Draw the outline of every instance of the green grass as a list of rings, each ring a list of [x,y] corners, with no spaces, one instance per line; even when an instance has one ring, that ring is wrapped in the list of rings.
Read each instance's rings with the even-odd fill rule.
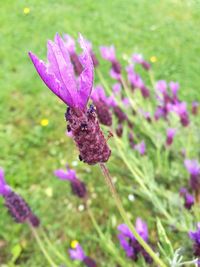
[[[43,225],[49,230],[50,236],[58,245],[62,244],[66,254],[71,239],[76,239],[83,243],[87,252],[96,258],[100,266],[107,266],[112,267],[114,263],[106,252],[99,249],[98,240],[93,239],[96,233],[87,215],[83,212],[78,212],[79,201],[72,197],[68,185],[56,180],[52,174],[55,169],[65,165],[66,161],[70,163],[77,160],[77,152],[74,146],[65,135],[66,125],[64,119],[65,106],[58,101],[42,83],[28,58],[27,53],[30,49],[45,60],[47,38],[52,40],[56,32],[62,33],[66,32],[76,37],[79,31],[93,42],[95,52],[100,56],[98,47],[103,44],[108,45],[112,44],[116,46],[118,58],[122,58],[123,53],[130,55],[133,51],[143,53],[148,60],[151,56],[156,56],[158,60],[153,66],[157,79],[176,80],[181,84],[181,95],[183,99],[200,100],[199,86],[200,80],[199,76],[200,36],[199,28],[200,22],[200,5],[198,1],[142,0],[138,1],[132,0],[110,0],[94,1],[90,0],[76,1],[72,0],[44,1],[35,0],[27,1],[12,1],[6,0],[1,4],[0,15],[1,34],[0,43],[0,143],[0,165],[5,169],[7,181],[19,192],[23,195],[41,218]],[[14,224],[1,204],[0,209],[1,216],[0,225],[0,265],[7,264],[11,257],[11,249],[20,243],[23,248],[22,252],[16,263],[22,267],[48,266],[45,259],[39,250],[26,226]],[[110,198],[99,171],[97,167],[90,167],[79,162],[77,169],[79,175],[97,195],[92,204],[95,208],[97,220],[102,223],[102,229],[116,235],[116,223],[121,221]],[[125,205],[131,214],[148,217],[148,213],[140,214],[142,203],[136,203],[137,209],[127,200],[128,192],[121,190]],[[45,127],[40,126],[40,121],[43,117],[49,119],[49,125]],[[101,60],[101,69],[106,75],[109,67]],[[23,14],[23,7],[29,7],[31,11],[27,16]],[[47,196],[46,189],[51,188],[53,193],[52,197]],[[111,165],[116,163],[112,158]]]

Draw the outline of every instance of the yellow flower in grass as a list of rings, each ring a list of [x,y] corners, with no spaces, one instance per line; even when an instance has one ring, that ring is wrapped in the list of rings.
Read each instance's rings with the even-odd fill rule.
[[[40,125],[45,127],[46,126],[49,124],[49,120],[47,119],[43,119],[40,121]]]
[[[153,63],[157,62],[157,57],[155,56],[151,56],[150,61]]]
[[[26,7],[23,9],[23,13],[26,15],[30,13],[30,8]]]
[[[71,245],[70,243],[71,247],[71,248],[75,249],[79,243],[77,240],[75,240],[71,241]]]

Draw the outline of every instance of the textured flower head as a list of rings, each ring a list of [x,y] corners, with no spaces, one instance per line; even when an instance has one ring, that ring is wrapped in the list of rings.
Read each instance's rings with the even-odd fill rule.
[[[104,58],[106,60],[110,61],[112,63],[116,61],[115,47],[112,45],[110,46],[101,46],[100,49],[101,54],[102,58]]]
[[[2,168],[0,168],[0,195],[4,196],[8,194],[7,193],[11,192],[11,188],[7,185],[5,181],[5,177],[4,172]]]
[[[47,45],[48,49],[48,54],[47,52],[48,63],[44,63],[42,60],[38,59],[36,55],[29,51],[29,55],[38,73],[44,82],[51,91],[56,95],[65,103],[70,107],[75,107],[84,110],[86,106],[91,93],[93,82],[93,76],[94,69],[90,54],[88,49],[84,38],[80,35],[79,41],[80,45],[83,50],[83,54],[79,58],[81,63],[83,67],[83,70],[78,78],[76,79],[73,66],[71,62],[69,53],[66,45],[62,38],[56,33],[55,42],[49,40]]]

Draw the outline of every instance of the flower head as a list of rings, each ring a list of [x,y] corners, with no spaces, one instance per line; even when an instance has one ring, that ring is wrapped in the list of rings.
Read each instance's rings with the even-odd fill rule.
[[[187,110],[187,104],[184,102],[179,102],[175,103],[172,107],[172,110],[179,115],[181,124],[185,127],[188,126],[190,121],[189,120],[189,116]]]
[[[169,84],[169,86],[171,90],[173,96],[176,97],[177,96],[177,92],[178,92],[180,86],[178,82],[173,82],[172,80]]]
[[[90,267],[96,267],[96,262],[91,258],[87,256],[86,255],[83,249],[80,244],[77,244],[75,248],[71,249],[69,249],[69,254],[71,259],[74,260],[78,260],[84,263],[85,266]]]
[[[76,79],[73,66],[71,62],[69,53],[66,45],[61,37],[57,33],[55,37],[55,42],[49,40],[47,45],[48,49],[48,63],[44,63],[43,61],[38,59],[36,55],[29,51],[29,55],[38,73],[44,82],[51,91],[56,95],[65,103],[70,107],[77,107],[83,110],[86,106],[92,89],[93,81],[93,66],[90,54],[87,47],[85,40],[81,35],[79,39],[80,45],[83,50],[83,54],[79,58],[81,63],[83,67],[83,70],[78,79]]]
[[[126,253],[127,257],[131,258],[132,260],[137,261],[139,254],[141,254],[144,258],[147,263],[151,263],[152,261],[151,257],[148,255],[138,242],[135,237],[130,230],[126,224],[122,224],[118,226],[118,228],[119,232],[118,237],[121,247],[123,248]],[[136,220],[136,224],[135,226],[138,233],[147,243],[148,241],[148,229],[146,224],[141,218],[137,218]]]
[[[115,47],[112,45],[109,47],[105,46],[101,46],[100,49],[101,54],[102,58],[104,58],[106,60],[110,61],[112,63],[116,61]]]
[[[70,181],[71,185],[72,193],[80,198],[82,198],[86,197],[87,193],[87,190],[84,182],[81,181],[77,178],[76,173],[74,170],[70,169],[67,166],[67,171],[60,169],[54,171],[55,176],[62,180],[66,180]]]
[[[190,175],[190,184],[191,188],[195,191],[199,189],[198,188],[200,184],[200,166],[197,160],[192,160],[186,159],[184,162],[184,164],[186,168]]]
[[[140,64],[145,70],[149,70],[151,67],[150,63],[149,63],[146,61],[144,59],[142,55],[143,54],[133,54],[132,58],[134,62]]]
[[[169,146],[173,143],[174,137],[176,133],[176,129],[172,128],[168,128],[167,131],[166,136],[167,134],[166,141],[166,145]]]
[[[167,82],[164,80],[160,80],[158,81],[157,81],[156,85],[156,89],[163,94],[166,94],[167,92]]]
[[[192,113],[193,115],[197,115],[198,114],[199,104],[197,101],[193,101],[192,104]]]
[[[198,257],[200,257],[200,223],[198,223],[197,226],[197,230],[194,232],[190,231],[189,234],[190,239],[193,241],[193,247],[194,255]]]
[[[184,205],[186,209],[190,210],[194,203],[195,202],[194,199],[193,195],[190,194],[186,188],[181,188],[179,192],[180,192],[180,196],[184,198]]]
[[[22,223],[27,222],[31,223],[33,227],[38,227],[40,223],[39,219],[31,210],[31,209],[28,204],[21,196],[16,193],[7,185],[5,181],[4,172],[2,168],[0,168],[0,196],[1,194],[5,201],[5,205],[7,208],[9,213],[17,223]]]

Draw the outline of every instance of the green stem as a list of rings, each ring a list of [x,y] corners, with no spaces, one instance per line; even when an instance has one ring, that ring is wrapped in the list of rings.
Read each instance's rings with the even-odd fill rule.
[[[110,240],[107,239],[104,235],[99,227],[97,222],[90,208],[88,206],[87,208],[88,214],[93,224],[93,225],[100,237],[103,242],[104,246],[106,246],[109,251],[115,258],[118,263],[122,266],[127,267],[127,262],[125,262],[119,255],[118,257],[118,253],[113,246],[113,245]]]
[[[144,240],[138,233],[135,228],[130,221],[122,205],[121,200],[120,200],[113,183],[112,184],[112,179],[108,170],[104,164],[102,163],[100,163],[100,167],[105,178],[106,182],[115,201],[115,203],[124,221],[127,225],[131,231],[138,242],[158,265],[158,266],[163,267],[167,267],[164,262],[160,259],[152,249]]]
[[[45,248],[38,234],[36,229],[30,224],[28,224],[38,244],[46,259],[49,263],[51,267],[56,267],[58,266],[51,258]]]
[[[61,254],[55,247],[51,242],[48,237],[44,231],[43,229],[42,234],[44,238],[44,239],[49,246],[55,254],[60,260],[64,262],[68,265],[70,265],[68,266],[72,265],[72,262],[70,261]]]

